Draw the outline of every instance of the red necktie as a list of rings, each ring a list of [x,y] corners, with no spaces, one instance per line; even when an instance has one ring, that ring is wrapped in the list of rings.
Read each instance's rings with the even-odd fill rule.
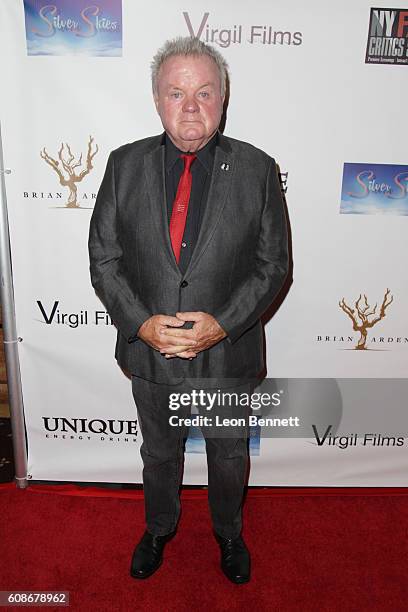
[[[191,165],[197,156],[195,155],[180,155],[184,162],[184,169],[180,178],[175,199],[173,205],[172,213],[170,221],[170,237],[173,250],[177,263],[179,263],[181,246],[183,236],[185,228],[192,183],[192,175],[190,169]]]

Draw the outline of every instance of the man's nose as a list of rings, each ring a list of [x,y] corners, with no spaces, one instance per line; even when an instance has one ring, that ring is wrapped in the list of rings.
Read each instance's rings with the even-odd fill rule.
[[[186,112],[195,112],[199,111],[199,106],[197,102],[194,97],[190,96],[192,97],[186,97],[183,106],[183,111]]]

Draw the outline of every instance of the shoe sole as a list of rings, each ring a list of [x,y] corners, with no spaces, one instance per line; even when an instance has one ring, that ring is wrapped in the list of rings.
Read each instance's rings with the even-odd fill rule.
[[[221,568],[222,572],[227,579],[231,582],[235,584],[241,584],[248,583],[250,580],[250,576],[245,577],[241,577],[233,578],[221,565]]]
[[[130,574],[130,576],[133,578],[142,580],[147,578],[151,576],[159,569],[162,564],[162,559],[159,564],[150,572],[143,575],[133,573],[131,569]]]
[[[232,580],[230,577],[229,579],[232,583],[237,584],[244,584],[249,582],[250,580],[249,576],[248,578],[244,578],[236,580]]]

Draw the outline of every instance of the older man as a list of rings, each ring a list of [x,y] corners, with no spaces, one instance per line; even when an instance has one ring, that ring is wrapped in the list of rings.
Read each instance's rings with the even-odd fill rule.
[[[165,43],[152,62],[153,98],[165,133],[125,145],[111,153],[92,217],[89,242],[92,283],[118,328],[116,357],[121,367],[130,372],[143,440],[141,451],[147,528],[132,557],[131,576],[144,579],[154,573],[161,564],[165,544],[175,533],[180,511],[179,491],[183,461],[183,444],[187,431],[184,420],[191,406],[181,406],[178,412],[180,427],[170,423],[169,395],[206,389],[237,392],[251,391],[252,382],[263,368],[263,335],[260,319],[283,285],[288,267],[286,220],[275,161],[267,154],[246,143],[223,136],[219,131],[226,91],[227,64],[219,52],[195,38],[179,38]],[[207,422],[202,429],[206,442],[209,502],[215,535],[221,549],[221,569],[233,583],[244,583],[250,579],[250,556],[241,535],[241,507],[247,472],[248,443],[246,426],[220,431]],[[246,416],[238,401],[228,414]],[[220,401],[217,406],[222,415],[226,409]]]

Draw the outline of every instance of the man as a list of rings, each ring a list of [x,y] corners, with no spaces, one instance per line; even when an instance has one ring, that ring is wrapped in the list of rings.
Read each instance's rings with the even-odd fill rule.
[[[227,78],[227,64],[219,52],[195,38],[179,38],[165,43],[152,62],[153,99],[165,130],[164,134],[125,145],[110,154],[91,222],[89,244],[92,283],[119,330],[115,355],[120,366],[132,373],[132,384],[143,440],[141,453],[144,465],[143,476],[147,529],[132,556],[131,576],[143,579],[153,574],[161,564],[165,544],[174,535],[180,511],[179,493],[186,428],[170,426],[169,398],[200,389],[252,390],[252,381],[263,368],[263,335],[260,319],[283,285],[288,267],[286,220],[275,161],[263,152],[246,143],[223,136],[218,130],[223,112]],[[247,473],[248,444],[246,427],[221,432],[210,426],[203,427],[208,463],[208,493],[214,532],[221,549],[221,568],[233,583],[247,582],[250,577],[250,556],[241,535],[241,505]],[[178,416],[185,418],[191,406],[181,406]],[[238,405],[231,412],[238,415]]]

